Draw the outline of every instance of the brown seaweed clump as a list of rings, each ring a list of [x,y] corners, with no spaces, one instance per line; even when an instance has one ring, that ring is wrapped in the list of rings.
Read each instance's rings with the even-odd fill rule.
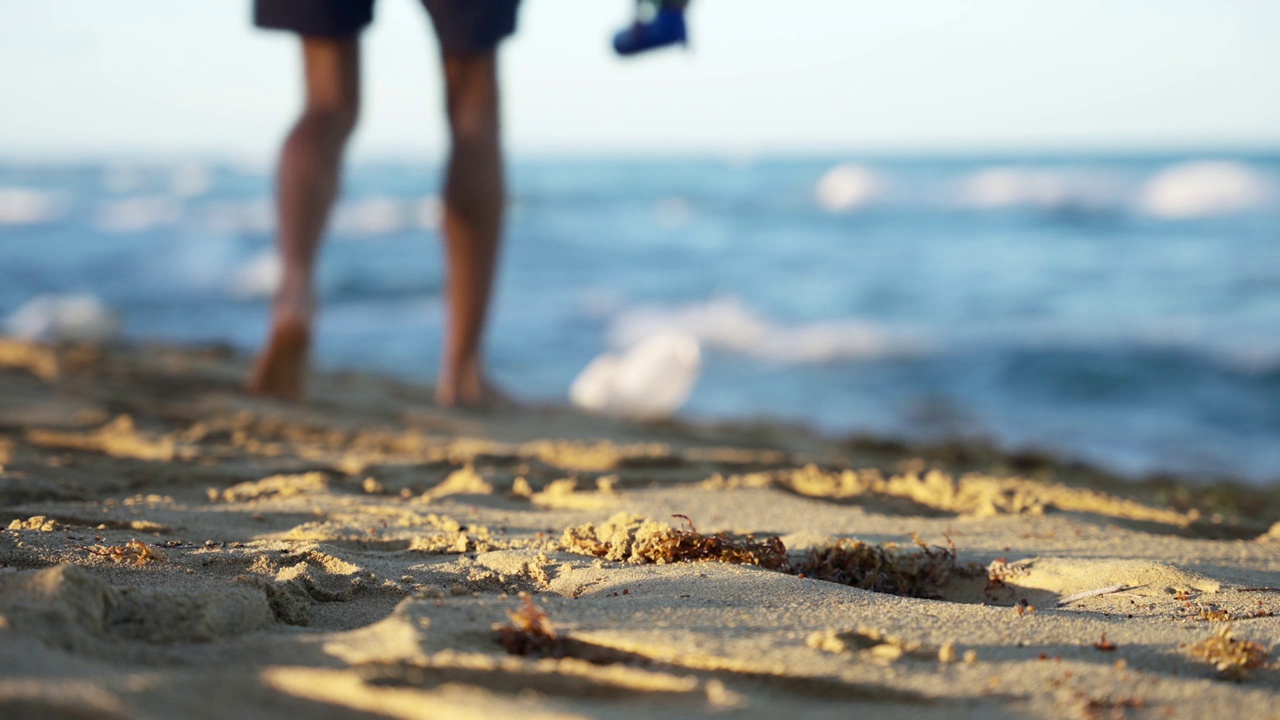
[[[531,594],[523,591],[520,596],[525,605],[516,610],[507,612],[510,623],[506,625],[495,625],[493,629],[496,638],[510,654],[525,656],[546,657],[562,657],[564,654],[561,641],[546,613],[534,603]]]
[[[153,562],[162,562],[168,559],[163,552],[136,539],[132,539],[122,545],[106,547],[98,546],[82,548],[91,554],[107,558],[117,563],[127,563],[136,566],[146,565]]]
[[[591,524],[567,529],[560,543],[569,551],[619,562],[665,564],[684,562],[715,561],[727,563],[756,565],[770,570],[789,571],[790,565],[784,544],[776,535],[759,541],[752,535],[737,535],[725,532],[708,535],[698,532],[686,516],[676,515],[687,524],[687,529],[673,528],[667,524],[648,521],[621,513],[596,528]]]
[[[1190,646],[1189,651],[1191,655],[1214,665],[1220,679],[1241,681],[1248,678],[1251,671],[1265,665],[1270,652],[1258,642],[1238,639],[1233,636],[1230,625],[1224,625],[1213,635]]]
[[[973,576],[979,569],[958,564],[955,546],[948,537],[947,547],[929,546],[916,535],[911,535],[921,550],[913,551],[903,549],[894,544],[871,545],[859,540],[843,539],[828,547],[811,550],[806,557],[795,565],[794,572],[800,576],[834,582],[876,592],[926,599],[938,599],[937,590],[946,584],[954,574]]]

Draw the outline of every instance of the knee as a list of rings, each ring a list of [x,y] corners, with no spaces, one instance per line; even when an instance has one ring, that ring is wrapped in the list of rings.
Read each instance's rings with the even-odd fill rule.
[[[326,137],[339,142],[345,141],[353,131],[357,123],[359,115],[359,107],[356,101],[337,103],[311,104],[304,110],[302,123],[314,128]]]
[[[451,135],[455,146],[463,146],[490,143],[497,137],[499,130],[499,100],[495,58],[493,54],[469,56],[451,56],[445,58],[445,68],[447,91],[447,112]]]

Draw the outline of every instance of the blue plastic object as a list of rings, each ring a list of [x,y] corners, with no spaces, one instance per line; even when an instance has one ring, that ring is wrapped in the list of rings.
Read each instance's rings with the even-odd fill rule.
[[[664,7],[659,9],[650,21],[638,21],[629,28],[616,34],[614,38],[614,49],[619,55],[628,56],[655,49],[677,44],[687,45],[687,30],[683,8]]]

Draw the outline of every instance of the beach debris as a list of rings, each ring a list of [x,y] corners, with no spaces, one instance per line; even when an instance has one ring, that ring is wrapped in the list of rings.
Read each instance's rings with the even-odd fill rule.
[[[1196,619],[1201,621],[1218,622],[1230,622],[1241,618],[1229,611],[1213,606],[1199,609]]]
[[[1096,650],[1104,652],[1112,652],[1116,650],[1117,646],[1108,640],[1104,631],[1098,642],[1093,643],[1093,646]]]
[[[894,544],[872,545],[859,540],[843,539],[831,546],[811,550],[805,558],[794,564],[793,572],[803,577],[825,580],[872,591],[918,598],[935,599],[939,597],[937,591],[955,574],[975,576],[979,569],[958,564],[954,543],[947,537],[947,547],[930,546],[913,533],[911,537],[920,548],[916,551],[905,550]]]
[[[1026,575],[1029,571],[1030,563],[1025,561],[1010,563],[1006,557],[994,559],[986,568],[986,584],[984,588],[984,594],[988,600],[995,600],[1000,590],[1012,590],[1007,583],[1009,579]]]
[[[508,624],[497,624],[492,628],[496,638],[509,654],[540,657],[563,657],[565,653],[561,644],[561,640],[548,616],[534,601],[528,592],[522,592],[518,595],[524,604],[516,610],[507,610]]]
[[[1234,636],[1231,624],[1223,626],[1211,636],[1189,646],[1188,651],[1192,656],[1212,664],[1217,672],[1219,679],[1241,681],[1248,678],[1251,671],[1264,666],[1267,662],[1270,651],[1258,642],[1239,639]]]
[[[666,564],[682,562],[715,561],[727,563],[756,565],[767,569],[785,571],[790,569],[786,549],[781,540],[775,536],[760,540],[751,535],[736,535],[724,532],[709,535],[698,532],[691,521],[684,515],[673,516],[684,521],[688,529],[680,529],[620,512],[597,528],[591,524],[567,528],[560,543],[568,551],[618,562]]]
[[[920,549],[915,551],[902,549],[897,544],[873,545],[859,540],[841,539],[832,545],[811,550],[800,560],[792,560],[780,538],[773,536],[759,540],[753,535],[737,535],[725,532],[706,534],[699,532],[688,515],[672,515],[687,527],[679,528],[620,512],[597,527],[591,523],[566,529],[559,543],[564,550],[617,562],[665,564],[683,562],[714,561],[735,564],[748,564],[801,577],[829,581],[876,592],[937,600],[938,590],[954,576],[978,577],[986,570],[980,566],[958,564],[955,545],[947,538],[947,547],[930,546],[913,533],[912,537]]]
[[[122,545],[116,546],[105,546],[82,547],[82,549],[94,555],[105,557],[117,563],[129,563],[135,566],[140,566],[155,562],[162,562],[167,560],[166,555],[159,549],[148,545],[136,539],[132,539]]]
[[[680,562],[713,561],[735,564],[751,564],[774,570],[782,570],[788,567],[786,548],[776,536],[757,541],[753,535],[735,535],[725,532],[709,535],[698,532],[690,519],[682,515],[674,515],[687,523],[688,529],[670,529],[666,532],[652,533],[636,546],[641,556],[659,564]]]
[[[1104,717],[1119,718],[1128,718],[1128,710],[1141,710],[1147,706],[1145,699],[1134,697],[1122,697],[1117,699],[1105,698],[1089,698],[1085,700],[1083,708],[1086,718],[1100,718]],[[1107,715],[1103,715],[1103,711],[1108,711]]]
[[[1057,603],[1057,607],[1063,607],[1075,602],[1092,597],[1100,596],[1124,591],[1132,588],[1122,583],[1080,592],[1060,599]]]

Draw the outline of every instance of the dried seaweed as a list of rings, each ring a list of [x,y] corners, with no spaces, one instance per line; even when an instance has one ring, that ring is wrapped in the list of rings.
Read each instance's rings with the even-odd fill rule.
[[[531,595],[523,591],[520,596],[524,603],[519,609],[507,612],[510,623],[506,625],[495,625],[493,629],[496,638],[510,654],[539,657],[561,657],[565,655],[560,638],[546,613],[534,603]]]
[[[1265,666],[1270,651],[1257,642],[1235,638],[1232,633],[1230,625],[1224,625],[1213,635],[1190,646],[1188,650],[1191,655],[1214,665],[1220,679],[1235,680],[1240,681],[1248,678],[1250,671]]]
[[[750,564],[773,570],[787,570],[789,566],[786,548],[780,539],[774,536],[759,541],[752,535],[735,535],[724,532],[707,535],[698,532],[689,518],[683,515],[674,515],[687,523],[688,529],[671,529],[668,533],[653,534],[641,548],[642,555],[659,564],[682,562],[713,561],[734,564]]]
[[[789,563],[786,549],[781,540],[775,536],[759,540],[752,535],[737,535],[725,532],[708,535],[698,532],[687,516],[675,515],[686,523],[687,529],[672,528],[668,525],[622,514],[612,518],[598,528],[590,524],[566,529],[561,541],[562,546],[573,552],[618,561],[661,564],[706,561],[756,565],[770,570],[789,571]]]
[[[921,550],[913,551],[902,549],[893,544],[881,546],[868,544],[859,540],[841,540],[829,547],[811,550],[805,558],[794,566],[793,571],[800,576],[824,580],[872,591],[918,598],[935,599],[939,597],[937,591],[955,575],[975,576],[981,569],[958,564],[955,546],[948,537],[947,547],[929,546],[917,536],[911,535]]]
[[[117,563],[130,563],[136,566],[140,566],[155,562],[168,560],[163,552],[136,539],[132,539],[122,545],[106,547],[98,546],[81,548],[92,554],[107,558]]]
[[[956,548],[948,537],[946,547],[928,545],[915,534],[911,536],[920,549],[915,551],[902,549],[897,544],[873,545],[857,540],[841,540],[828,547],[812,550],[798,562],[793,561],[781,539],[775,536],[759,539],[752,535],[737,535],[725,532],[706,534],[699,532],[687,515],[673,515],[684,522],[687,528],[675,528],[624,513],[611,518],[599,527],[589,524],[565,529],[560,546],[569,551],[619,562],[663,564],[710,561],[751,565],[808,578],[830,581],[876,592],[931,599],[939,598],[938,590],[954,576],[978,577],[987,572],[986,567],[958,564]]]

